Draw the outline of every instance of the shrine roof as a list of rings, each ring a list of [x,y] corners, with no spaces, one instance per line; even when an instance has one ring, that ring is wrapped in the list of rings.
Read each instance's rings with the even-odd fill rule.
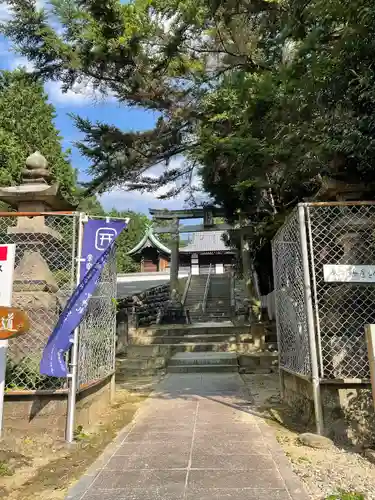
[[[179,253],[195,253],[216,252],[220,252],[233,253],[233,250],[227,247],[223,239],[223,235],[225,234],[225,231],[205,231],[201,232],[197,232],[192,234],[192,240],[184,247],[180,248]]]
[[[154,234],[152,230],[152,227],[148,227],[143,237],[137,245],[129,251],[128,250],[128,255],[132,255],[136,254],[140,252],[145,248],[153,247],[158,249],[162,253],[169,255],[171,254],[171,250],[162,243]]]

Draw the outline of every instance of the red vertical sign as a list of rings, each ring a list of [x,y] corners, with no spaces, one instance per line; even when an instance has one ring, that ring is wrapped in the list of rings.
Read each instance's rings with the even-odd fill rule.
[[[6,261],[7,259],[8,247],[6,246],[1,247],[0,245],[0,261]]]

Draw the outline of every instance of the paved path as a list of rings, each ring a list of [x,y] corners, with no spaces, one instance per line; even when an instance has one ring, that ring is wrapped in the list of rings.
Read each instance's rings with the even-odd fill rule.
[[[270,428],[259,418],[251,413],[251,405],[240,376],[236,374],[188,375],[169,375],[142,407],[132,425],[127,427],[67,496],[67,500],[278,500],[309,500],[301,484],[291,470],[287,459],[279,447]]]

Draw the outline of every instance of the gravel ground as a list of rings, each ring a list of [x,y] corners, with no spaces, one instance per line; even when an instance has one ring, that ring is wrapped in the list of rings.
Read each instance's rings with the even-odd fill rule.
[[[298,442],[298,434],[305,430],[296,426],[296,429],[285,427],[278,422],[271,420],[269,410],[276,406],[280,408],[278,397],[278,375],[247,375],[243,376],[254,402],[254,411],[267,420],[274,430],[278,441],[288,457],[296,474],[302,479],[313,500],[322,500],[340,491],[362,493],[367,500],[375,500],[375,466],[362,456],[354,451],[333,447],[327,450],[314,449],[303,445]]]

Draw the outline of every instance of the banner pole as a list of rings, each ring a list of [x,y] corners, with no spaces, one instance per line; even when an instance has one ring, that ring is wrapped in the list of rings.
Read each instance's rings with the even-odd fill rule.
[[[76,398],[78,386],[78,366],[79,344],[79,326],[77,326],[74,331],[71,356],[71,362],[70,364],[71,370],[68,376],[69,384],[68,395],[67,410],[66,433],[65,437],[67,442],[72,443],[74,440],[74,433]],[[78,239],[76,265],[76,285],[80,285],[81,275],[80,277],[82,251],[83,231],[83,223],[86,218],[85,214],[80,213],[79,216]]]

